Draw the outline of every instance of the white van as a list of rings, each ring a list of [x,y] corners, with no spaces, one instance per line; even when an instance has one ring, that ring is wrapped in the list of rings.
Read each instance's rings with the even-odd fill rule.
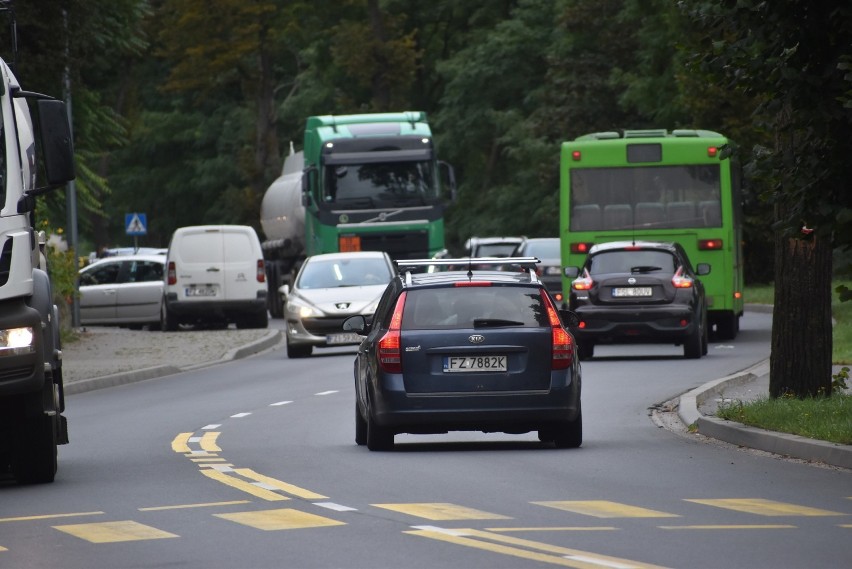
[[[228,225],[204,225],[178,228],[173,235],[167,251],[161,327],[164,331],[175,331],[179,324],[207,324],[218,325],[234,323],[240,328],[264,328],[268,326],[267,291],[264,263],[260,242],[254,229],[250,226]]]

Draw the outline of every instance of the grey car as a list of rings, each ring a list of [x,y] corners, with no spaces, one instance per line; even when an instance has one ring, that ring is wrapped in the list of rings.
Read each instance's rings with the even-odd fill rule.
[[[104,258],[89,265],[79,271],[80,319],[82,325],[115,325],[140,328],[146,325],[159,326],[163,294],[165,257],[161,255],[129,255]]]
[[[542,262],[535,268],[539,278],[558,302],[561,304],[563,299],[561,260],[561,245],[559,237],[551,237],[547,238],[528,238],[517,248],[515,255],[522,257],[537,257]]]
[[[390,258],[386,253],[377,251],[363,251],[314,255],[305,260],[296,277],[292,289],[287,285],[283,286],[283,299],[285,303],[286,339],[288,358],[308,357],[314,348],[358,344],[362,340],[357,334],[342,331],[341,326],[344,319],[353,315],[362,315],[371,319],[381,295],[395,273],[395,269]]]

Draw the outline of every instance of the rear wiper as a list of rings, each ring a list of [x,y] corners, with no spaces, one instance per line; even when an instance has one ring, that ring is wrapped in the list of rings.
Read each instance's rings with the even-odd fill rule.
[[[650,266],[637,266],[630,269],[631,273],[659,271],[662,270],[662,267]]]
[[[493,327],[516,326],[524,326],[524,322],[500,319],[473,319],[473,325],[475,328],[486,327]]]

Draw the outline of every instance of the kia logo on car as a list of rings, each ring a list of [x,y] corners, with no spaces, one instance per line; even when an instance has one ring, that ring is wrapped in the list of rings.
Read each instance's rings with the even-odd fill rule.
[[[483,342],[485,340],[484,336],[478,334],[474,334],[469,337],[469,341],[474,344],[478,344]]]
[[[627,282],[629,283],[627,284],[631,284],[631,285],[636,283],[636,279],[632,277],[630,277]]]

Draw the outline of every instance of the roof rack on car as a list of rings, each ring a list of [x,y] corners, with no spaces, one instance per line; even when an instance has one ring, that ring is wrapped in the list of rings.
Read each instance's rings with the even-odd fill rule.
[[[468,271],[468,276],[472,276],[472,266],[493,265],[497,266],[502,265],[519,265],[525,270],[529,270],[530,282],[538,282],[535,270],[535,265],[541,262],[537,257],[469,257],[467,258],[441,258],[398,260],[396,262],[397,266],[400,270],[421,267],[426,268],[438,266],[457,266],[462,267],[467,265]],[[405,276],[406,284],[411,284],[411,270],[405,270]]]

